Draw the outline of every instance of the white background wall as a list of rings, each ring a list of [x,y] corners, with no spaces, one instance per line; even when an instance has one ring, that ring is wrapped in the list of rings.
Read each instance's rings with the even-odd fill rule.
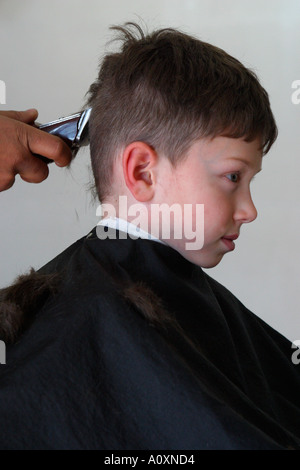
[[[150,29],[170,26],[179,28],[224,49],[257,72],[264,87],[268,90],[280,132],[278,141],[264,162],[263,171],[253,184],[254,197],[259,213],[258,219],[252,224],[245,226],[234,253],[227,254],[220,266],[208,272],[230,289],[255,313],[291,340],[300,339],[299,302],[300,250],[299,246],[300,224],[299,194],[300,186],[300,106],[292,103],[292,82],[300,79],[300,0],[125,0],[0,0],[0,79],[6,82],[6,103],[0,109],[24,109],[35,107],[39,109],[39,122],[46,122],[77,111],[83,105],[85,93],[96,76],[100,56],[105,52],[107,42],[111,37],[108,26],[142,18]],[[72,165],[71,171],[50,166],[50,177],[41,185],[31,185],[18,178],[13,188],[0,194],[0,287],[6,286],[18,273],[27,271],[29,266],[40,267],[74,241],[87,233],[98,221],[95,214],[96,205],[92,200],[88,189],[90,176],[88,151],[82,151]]]

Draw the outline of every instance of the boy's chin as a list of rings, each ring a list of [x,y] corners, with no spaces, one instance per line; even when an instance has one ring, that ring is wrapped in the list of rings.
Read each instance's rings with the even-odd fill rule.
[[[199,263],[195,263],[197,264],[201,267],[205,269],[208,269],[216,267],[222,260],[223,256],[216,260],[208,262],[202,262],[198,264]]]
[[[202,268],[207,269],[213,268],[217,266],[222,260],[224,255],[224,251],[219,250],[214,247],[205,247],[202,249],[194,250],[190,250],[186,249],[186,245],[182,246],[182,243],[174,242],[174,240],[170,241],[171,240],[165,240],[167,244],[178,252],[186,259],[192,263]]]
[[[213,268],[217,266],[222,260],[224,254],[212,255],[201,253],[201,251],[184,251],[186,252],[182,253],[185,258],[195,264],[202,268],[207,269]]]

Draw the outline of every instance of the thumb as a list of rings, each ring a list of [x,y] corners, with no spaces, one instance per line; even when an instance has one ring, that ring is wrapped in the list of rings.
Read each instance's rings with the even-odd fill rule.
[[[38,111],[34,108],[23,111],[1,111],[0,114],[8,118],[20,121],[24,123],[28,123],[28,124],[32,123],[36,120],[38,115]]]

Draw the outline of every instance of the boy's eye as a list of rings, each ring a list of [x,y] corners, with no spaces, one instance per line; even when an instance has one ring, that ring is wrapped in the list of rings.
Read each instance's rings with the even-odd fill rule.
[[[238,183],[240,178],[240,176],[238,172],[232,172],[234,173],[230,173],[224,176],[230,180],[230,181],[234,183]]]

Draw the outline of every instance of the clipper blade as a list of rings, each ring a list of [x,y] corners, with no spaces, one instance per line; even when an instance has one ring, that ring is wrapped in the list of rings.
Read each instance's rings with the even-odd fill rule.
[[[88,129],[88,124],[92,108],[89,108],[85,110],[56,120],[45,124],[36,124],[37,128],[51,134],[60,137],[70,148],[72,152],[72,158],[75,157],[80,147],[84,146],[89,144]],[[34,154],[46,163],[52,163],[52,160],[41,155]]]

